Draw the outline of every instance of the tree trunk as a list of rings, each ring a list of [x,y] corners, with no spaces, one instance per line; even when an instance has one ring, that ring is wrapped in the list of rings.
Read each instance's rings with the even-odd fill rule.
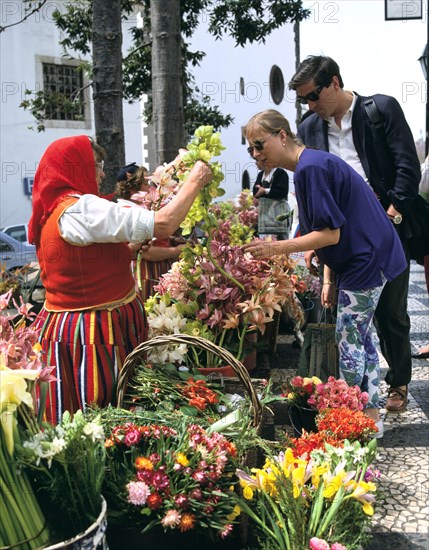
[[[152,86],[153,120],[155,140],[156,159],[158,165],[173,160],[179,148],[185,145],[184,119],[182,86],[181,29],[180,0],[150,0],[150,10],[152,41]]]
[[[125,150],[122,99],[122,41],[121,18],[121,0],[92,0],[93,14],[92,42],[93,46],[93,91],[96,137],[97,142],[105,148],[107,153],[107,160],[105,164],[105,170],[106,176],[103,182],[102,192],[107,194],[113,192],[116,184],[116,176],[119,168],[125,164]]]
[[[295,54],[295,72],[296,72],[301,61],[300,58],[300,21],[295,21],[293,28],[294,32]],[[301,121],[302,113],[302,107],[300,102],[296,100],[296,127],[297,129]]]

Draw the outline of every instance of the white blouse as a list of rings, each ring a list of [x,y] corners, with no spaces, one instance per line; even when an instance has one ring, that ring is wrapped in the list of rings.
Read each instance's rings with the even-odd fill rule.
[[[80,246],[96,243],[141,242],[152,239],[154,230],[154,212],[145,209],[132,202],[123,200],[117,203],[89,194],[72,196],[80,197],[77,202],[66,209],[59,219],[59,228],[61,236],[69,243]]]

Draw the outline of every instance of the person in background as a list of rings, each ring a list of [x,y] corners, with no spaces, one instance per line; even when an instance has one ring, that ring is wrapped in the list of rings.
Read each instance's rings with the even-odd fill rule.
[[[127,200],[131,200],[133,194],[139,191],[147,191],[149,188],[149,173],[146,167],[137,165],[137,163],[133,162],[121,168],[118,173],[117,178],[117,182],[115,190],[115,197]]]
[[[339,157],[325,152],[308,149],[295,137],[286,118],[277,111],[270,110],[254,115],[245,127],[245,135],[249,143],[249,151],[254,158],[295,172],[294,183],[302,236],[283,241],[271,242],[256,240],[242,247],[244,251],[249,252],[258,260],[276,255],[315,250],[325,267],[321,299],[322,305],[332,308],[337,300],[336,291],[338,287],[336,335],[339,351],[340,376],[351,386],[356,385],[369,394],[369,401],[364,412],[377,423],[378,437],[383,436],[383,426],[379,413],[379,358],[371,336],[371,322],[385,282],[395,280],[407,267],[407,262],[399,239],[390,221],[384,213],[383,208],[361,176]]]
[[[49,145],[40,162],[36,172],[33,190],[33,210],[29,225],[29,241],[35,244],[46,294],[45,304],[35,321],[35,328],[41,331],[39,338],[47,365],[55,367],[56,382],[49,383],[46,402],[46,417],[50,422],[57,423],[65,409],[73,413],[91,403],[102,407],[114,401],[117,377],[126,356],[146,337],[147,329],[142,301],[135,291],[135,283],[130,267],[131,261],[143,244],[154,237],[165,238],[172,234],[186,216],[198,193],[211,179],[211,168],[203,162],[197,162],[176,197],[160,211],[152,212],[132,204],[125,208],[100,196],[99,189],[104,173],[105,152],[95,141],[85,135],[58,139]],[[43,391],[39,397],[43,406]]]
[[[312,113],[298,128],[297,136],[307,146],[330,152],[340,157],[361,175],[380,202],[401,240],[408,267],[401,275],[385,285],[375,313],[374,320],[382,353],[388,364],[386,381],[389,386],[386,407],[387,411],[402,412],[407,408],[407,389],[411,376],[410,320],[407,309],[409,278],[409,240],[414,236],[408,220],[408,211],[418,192],[420,177],[420,167],[413,137],[398,101],[391,96],[376,94],[373,99],[381,118],[380,129],[375,129],[364,106],[371,99],[345,89],[338,65],[333,59],[323,56],[309,56],[299,66],[288,87],[297,92],[297,100],[308,105]],[[314,253],[310,252],[305,258],[309,268]]]
[[[178,234],[162,239],[157,239],[153,240],[147,245],[142,246],[133,267],[137,285],[143,302],[154,294],[154,287],[159,281],[161,275],[168,272],[174,262],[178,259],[183,248],[186,244],[186,240]],[[132,196],[139,191],[148,191],[150,184],[150,177],[148,177],[148,171],[144,166],[139,166],[135,163],[131,163],[119,170],[117,177],[117,182],[115,193],[117,199],[132,200]]]
[[[276,236],[277,240],[284,240],[288,238],[290,229],[290,224],[289,217],[290,207],[287,201],[289,190],[289,176],[283,168],[275,168],[260,161],[256,163],[259,170],[253,189],[253,196],[257,200],[258,208],[258,235],[262,238],[272,235]],[[282,219],[280,220],[276,219],[279,215]]]
[[[421,179],[419,187],[419,193],[425,200],[429,202],[429,154],[424,161],[421,166]],[[429,343],[421,347],[416,353],[411,355],[413,358],[422,359],[429,359]],[[429,255],[425,255],[423,258],[423,262],[425,275],[426,287],[429,295]]]

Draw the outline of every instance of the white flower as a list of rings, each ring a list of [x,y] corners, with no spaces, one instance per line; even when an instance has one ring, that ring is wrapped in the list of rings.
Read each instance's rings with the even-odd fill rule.
[[[60,453],[64,449],[65,449],[67,445],[65,440],[64,438],[60,438],[54,437],[54,438],[51,444],[51,451],[54,455]]]
[[[83,433],[88,437],[90,437],[93,443],[97,441],[103,441],[105,437],[104,434],[103,427],[99,424],[96,422],[88,422],[83,428]]]

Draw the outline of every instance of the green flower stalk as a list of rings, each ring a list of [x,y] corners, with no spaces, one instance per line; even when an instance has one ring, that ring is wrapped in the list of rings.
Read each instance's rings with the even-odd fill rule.
[[[25,406],[32,407],[32,398],[28,390],[27,380],[37,378],[38,371],[20,369],[12,370],[1,364],[0,369],[0,421],[0,507],[2,514],[2,520],[0,524],[0,547],[18,547],[23,550],[30,550],[45,546],[49,539],[48,532],[45,528],[45,520],[26,473],[20,470],[15,451],[20,444],[17,415],[20,408]]]

